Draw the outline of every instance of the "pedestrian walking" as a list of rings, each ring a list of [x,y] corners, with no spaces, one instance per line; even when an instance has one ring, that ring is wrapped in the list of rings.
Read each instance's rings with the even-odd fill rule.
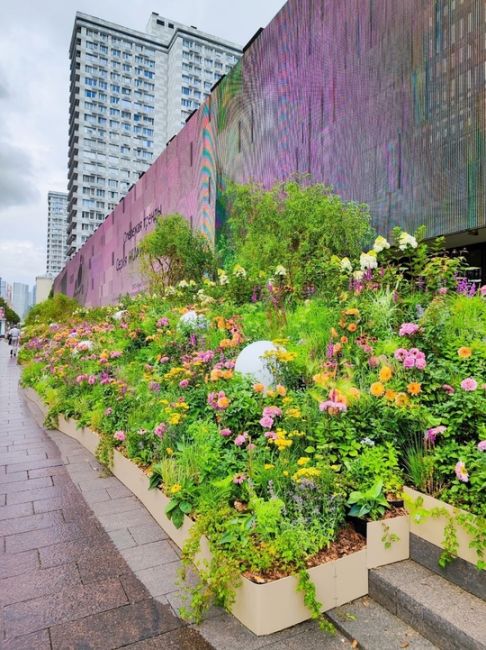
[[[10,357],[16,357],[18,350],[20,335],[20,329],[15,325],[8,331],[8,338],[10,346]]]

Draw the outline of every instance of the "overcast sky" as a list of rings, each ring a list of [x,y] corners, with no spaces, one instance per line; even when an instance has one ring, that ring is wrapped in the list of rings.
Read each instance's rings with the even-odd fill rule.
[[[135,0],[123,3],[117,0],[16,0],[3,3],[0,42],[0,277],[10,282],[17,281],[33,284],[36,276],[44,274],[47,219],[47,194],[48,190],[67,191],[68,77],[69,65],[68,50],[76,10],[82,11],[131,28],[143,31],[151,11],[185,24],[195,25],[201,30],[244,45],[261,26],[265,27],[284,4],[285,0]]]

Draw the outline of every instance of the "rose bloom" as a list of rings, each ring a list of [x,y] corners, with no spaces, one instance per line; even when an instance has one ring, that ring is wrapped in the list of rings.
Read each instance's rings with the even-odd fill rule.
[[[385,388],[381,382],[374,382],[370,387],[370,392],[373,396],[377,397],[381,397],[385,392]]]
[[[468,377],[461,382],[461,387],[464,391],[471,392],[476,390],[478,386],[477,382],[474,378],[470,377]]]
[[[458,349],[458,356],[461,358],[467,358],[471,357],[472,353],[472,349],[469,347],[463,346]]]
[[[410,382],[407,387],[407,391],[412,395],[417,395],[421,393],[421,384],[417,382]]]

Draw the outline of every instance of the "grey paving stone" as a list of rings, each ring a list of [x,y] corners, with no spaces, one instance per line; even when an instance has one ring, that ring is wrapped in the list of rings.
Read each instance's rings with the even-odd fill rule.
[[[138,546],[128,529],[118,529],[113,531],[108,531],[108,535],[112,540],[118,550],[121,550],[135,546]]]
[[[168,539],[168,536],[162,528],[154,521],[146,524],[128,528],[130,533],[136,542],[139,545],[153,542]],[[139,507],[143,508],[139,502]]]
[[[181,564],[179,560],[165,564],[141,570],[136,572],[136,576],[140,579],[147,588],[152,596],[158,596],[167,594],[173,592],[178,578],[178,574]]]
[[[141,510],[143,507],[135,496],[128,496],[130,497],[125,497],[98,502],[91,505],[92,510],[97,516],[109,514],[121,513],[133,510]],[[155,539],[150,541],[156,541]]]
[[[153,567],[174,561],[178,559],[168,542],[164,540],[122,550],[121,553],[132,570],[136,572],[144,569]]]
[[[100,522],[107,531],[114,530],[121,528],[130,528],[151,523],[153,520],[146,510],[135,509],[137,510],[129,510],[125,512],[115,512],[103,514],[98,516]]]

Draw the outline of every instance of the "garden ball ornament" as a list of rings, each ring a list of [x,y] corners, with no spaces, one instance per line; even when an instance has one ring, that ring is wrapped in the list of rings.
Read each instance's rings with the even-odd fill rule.
[[[256,383],[261,383],[267,387],[275,384],[275,378],[268,364],[268,359],[264,357],[265,353],[281,349],[270,341],[262,340],[253,343],[245,347],[241,352],[237,358],[235,366],[235,371],[252,378]]]

